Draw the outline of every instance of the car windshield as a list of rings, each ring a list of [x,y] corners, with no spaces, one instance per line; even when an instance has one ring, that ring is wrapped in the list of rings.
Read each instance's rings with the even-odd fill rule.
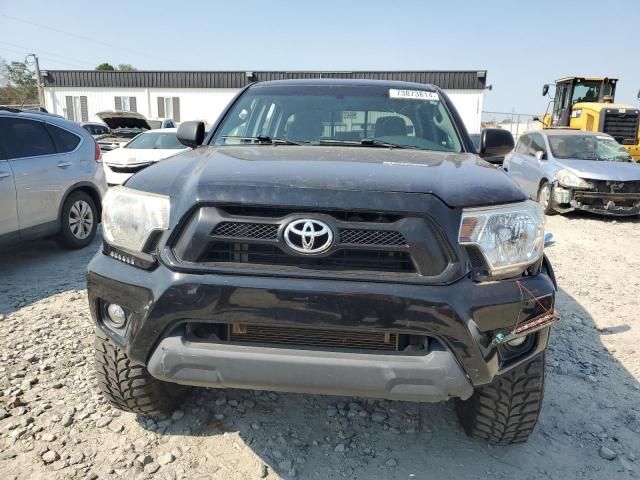
[[[271,143],[339,146],[412,148],[448,152],[461,152],[461,143],[449,114],[439,94],[427,88],[398,89],[380,85],[319,85],[289,86],[257,86],[250,89],[242,96],[225,117],[213,141],[217,145],[238,145]]]
[[[175,132],[168,132],[166,133],[144,133],[139,135],[126,145],[125,148],[140,149],[180,149],[184,148],[184,145],[180,143]]]
[[[162,128],[162,121],[160,120],[151,120],[147,119],[147,122],[151,128],[152,129],[158,129]]]
[[[549,142],[554,158],[565,159],[599,160],[602,161],[619,161],[624,162],[632,160],[627,150],[612,138],[604,135],[555,135],[549,137]]]

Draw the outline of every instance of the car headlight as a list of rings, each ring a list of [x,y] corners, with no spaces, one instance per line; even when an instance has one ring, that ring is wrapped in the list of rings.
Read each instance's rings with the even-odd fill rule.
[[[170,200],[168,196],[144,192],[120,186],[110,188],[104,198],[102,215],[103,235],[104,240],[110,245],[132,253],[141,253],[153,232],[167,229],[169,224]]]
[[[555,175],[557,180],[560,185],[567,187],[582,188],[589,189],[593,188],[593,185],[579,177],[570,171],[565,169],[561,169]]]
[[[496,276],[518,275],[528,266],[540,259],[543,253],[544,239],[544,214],[538,203],[530,201],[516,204],[493,207],[467,209],[463,210],[458,242],[463,245],[474,245],[478,247],[488,263],[490,275]]]

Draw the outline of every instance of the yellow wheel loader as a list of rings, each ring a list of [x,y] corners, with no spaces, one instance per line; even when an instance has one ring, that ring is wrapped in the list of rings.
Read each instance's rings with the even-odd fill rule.
[[[550,103],[551,111],[547,110],[542,120],[543,126],[547,128],[558,127],[566,127],[595,132],[603,132],[612,136],[626,149],[636,161],[640,161],[640,108],[629,105],[614,103],[616,86],[618,79],[614,78],[580,77],[567,77],[555,81],[555,95]],[[547,84],[543,88],[543,95],[547,95],[551,86]]]

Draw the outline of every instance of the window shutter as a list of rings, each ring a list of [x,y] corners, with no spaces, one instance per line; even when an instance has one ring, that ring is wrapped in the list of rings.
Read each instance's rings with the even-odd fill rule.
[[[133,112],[137,112],[137,101],[136,97],[129,97],[130,107],[130,111]]]
[[[67,96],[65,97],[66,105],[66,110],[67,118],[72,121],[75,121],[73,107],[73,97],[71,96]]]
[[[164,99],[163,97],[158,97],[157,100],[158,112],[158,116],[159,118],[163,118],[165,116]]]
[[[179,97],[173,97],[172,101],[173,107],[173,119],[177,122],[181,121],[180,120],[180,106]]]
[[[81,119],[84,123],[88,121],[88,111],[87,96],[81,96],[80,98],[81,114]]]
[[[115,109],[118,110],[122,110],[122,101],[121,97],[116,96],[115,98],[114,96],[115,104]]]

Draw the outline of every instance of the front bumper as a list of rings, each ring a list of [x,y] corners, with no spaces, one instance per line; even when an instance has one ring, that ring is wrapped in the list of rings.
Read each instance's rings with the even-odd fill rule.
[[[109,165],[105,162],[103,162],[105,175],[107,184],[109,186],[121,185],[133,175],[133,173],[126,173],[114,172]]]
[[[576,190],[555,186],[553,193],[554,206],[557,211],[564,213],[576,210],[586,211],[600,214],[616,216],[630,216],[640,214],[640,193],[615,193],[597,192],[582,190]]]
[[[452,397],[467,399],[473,392],[472,385],[452,355],[445,351],[434,351],[424,356],[393,356],[353,353],[211,344],[185,341],[183,337],[175,335],[163,339],[152,354],[147,367],[151,375],[161,380],[189,385],[228,388],[248,388],[262,390],[291,391],[302,393],[368,397],[395,400],[430,402],[444,401]]]
[[[478,283],[466,277],[450,285],[420,285],[357,281],[308,279],[224,274],[178,273],[161,264],[151,271],[145,271],[111,258],[99,252],[89,264],[87,276],[91,312],[96,325],[125,350],[132,361],[147,366],[151,374],[165,381],[201,386],[247,388],[363,396],[403,400],[436,401],[451,397],[468,398],[474,386],[490,383],[493,378],[528,360],[547,347],[549,328],[538,331],[525,355],[508,361],[492,342],[496,332],[508,332],[514,328],[515,322],[537,317],[540,301],[554,308],[555,289],[552,279],[544,273],[518,279]],[[341,352],[228,344],[191,342],[179,329],[186,322],[361,330],[426,336],[436,339],[443,348],[431,350],[425,355]],[[104,324],[101,306],[105,303],[118,303],[130,312],[128,324],[122,331],[113,331]],[[523,291],[531,292],[535,299],[523,299]]]

